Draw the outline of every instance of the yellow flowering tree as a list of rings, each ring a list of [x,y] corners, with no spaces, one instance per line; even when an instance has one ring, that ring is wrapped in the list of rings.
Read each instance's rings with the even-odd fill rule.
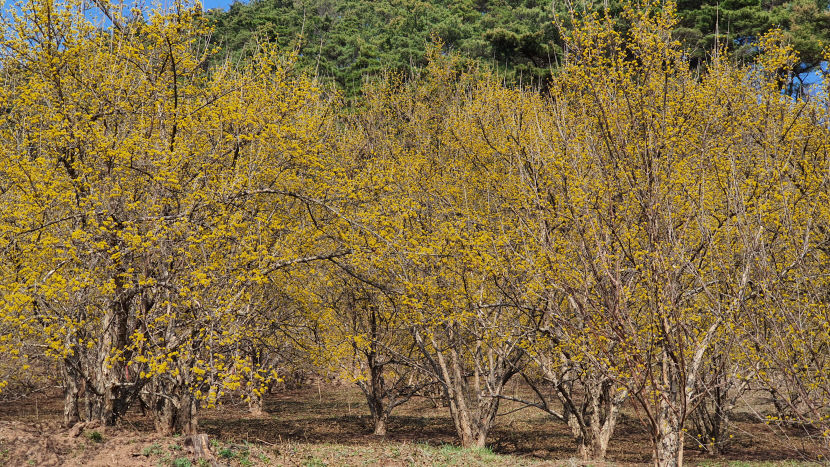
[[[550,135],[552,153],[565,167],[559,171],[556,204],[566,210],[556,234],[570,249],[576,274],[562,274],[556,281],[579,309],[592,304],[591,324],[581,332],[597,344],[587,353],[597,355],[604,371],[632,395],[652,436],[655,462],[660,465],[682,464],[684,427],[695,406],[716,389],[727,390],[723,379],[703,377],[704,370],[723,371],[706,363],[713,352],[742,352],[746,347],[731,346],[741,327],[764,309],[756,307],[760,282],[772,254],[800,236],[786,234],[769,221],[789,210],[781,202],[797,195],[798,187],[783,179],[796,153],[808,161],[819,154],[824,128],[801,115],[809,105],[781,95],[776,72],[795,58],[774,34],[764,42],[764,52],[755,68],[733,66],[716,56],[703,72],[692,70],[669,31],[676,21],[672,4],[628,5],[624,12],[631,25],[625,36],[614,30],[612,19],[596,15],[581,19],[570,40],[570,57],[562,74],[554,80],[559,95],[552,104],[562,119],[558,130]],[[791,210],[814,220],[815,210],[799,205]]]
[[[211,50],[204,40],[207,29],[197,10],[179,3],[168,11],[154,11],[145,19],[135,10],[129,18],[111,10],[108,29],[97,27],[86,18],[82,2],[32,1],[24,4],[3,36],[3,138],[2,171],[4,178],[2,237],[7,244],[3,284],[4,322],[41,342],[48,354],[62,364],[65,387],[65,423],[91,417],[112,424],[142,392],[149,398],[160,432],[196,430],[196,409],[206,399],[212,404],[233,381],[225,377],[245,360],[236,350],[249,307],[258,304],[258,290],[278,279],[277,272],[291,266],[342,253],[306,215],[309,199],[319,200],[328,178],[317,175],[326,164],[320,135],[324,134],[327,109],[310,81],[293,75],[288,61],[267,50],[242,70],[220,67],[206,71],[205,61]],[[79,406],[78,395],[86,395],[84,411]]]

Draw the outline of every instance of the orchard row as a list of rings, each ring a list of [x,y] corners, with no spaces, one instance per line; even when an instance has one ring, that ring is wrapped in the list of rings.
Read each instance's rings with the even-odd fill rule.
[[[775,30],[761,40],[758,62],[741,67],[714,52],[706,68],[693,68],[670,32],[676,21],[671,4],[630,4],[624,12],[632,27],[622,36],[603,15],[583,16],[569,35],[566,59],[547,92],[509,88],[435,46],[419,76],[368,81],[359,98],[348,104],[293,68],[293,56],[266,46],[247,64],[214,66],[205,19],[193,8],[122,13],[107,7],[105,28],[92,24],[81,0],[28,0],[3,27],[0,102],[0,375],[10,391],[36,365],[58,365],[68,426],[84,418],[114,424],[138,400],[149,407],[160,433],[197,431],[198,411],[230,397],[245,398],[256,411],[264,395],[294,364],[338,373],[363,389],[378,434],[384,434],[390,413],[413,396],[437,389],[445,400],[463,446],[484,446],[509,380],[519,377],[538,392],[527,402],[569,425],[581,457],[603,459],[623,405],[634,405],[652,438],[655,463],[682,464],[684,438],[691,432],[713,453],[728,444],[731,410],[746,391],[763,391],[776,402],[770,420],[807,427],[822,448],[830,450],[830,149],[827,89],[804,101],[781,94],[782,73],[799,60]]]

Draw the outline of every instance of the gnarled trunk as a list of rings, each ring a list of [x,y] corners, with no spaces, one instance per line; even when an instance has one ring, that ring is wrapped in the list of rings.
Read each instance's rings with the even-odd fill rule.
[[[384,321],[379,309],[373,303],[366,307],[369,346],[359,346],[353,343],[353,350],[358,362],[360,377],[355,381],[365,395],[373,423],[373,435],[383,436],[387,434],[388,421],[392,411],[418,393],[425,385],[416,380],[412,372],[413,368],[404,363],[411,360],[411,356],[407,354],[417,350],[411,346],[400,354],[381,344],[384,333],[381,329]],[[388,366],[392,366],[392,371],[387,371]]]
[[[360,381],[359,385],[363,391],[366,398],[374,424],[373,435],[386,436],[386,424],[389,413],[383,402],[385,390],[385,384],[383,376],[383,365],[379,363],[377,354],[373,346],[365,352],[367,359],[367,364],[369,375],[368,385],[365,381]],[[370,330],[373,338],[377,334],[374,309],[370,315]]]
[[[487,436],[497,413],[499,402],[497,397],[490,398],[483,406],[475,407],[470,407],[470,402],[463,394],[466,384],[460,384],[453,390],[449,402],[450,411],[458,434],[463,447],[485,448]]]
[[[111,426],[127,411],[132,394],[125,390],[126,376],[125,360],[130,357],[125,354],[128,338],[128,321],[130,309],[130,297],[123,287],[123,279],[119,277],[115,281],[115,298],[102,321],[103,329],[102,338],[98,349],[97,370],[94,376],[95,386],[95,400],[89,404],[90,419],[100,419],[104,425]]]
[[[377,436],[385,436],[387,433],[387,423],[388,417],[382,414],[381,416],[374,419],[374,425],[373,434]]]
[[[64,359],[63,363],[64,391],[64,418],[63,422],[65,427],[71,427],[80,421],[79,401],[79,397],[81,386],[81,376],[78,372],[74,362],[69,358]]]
[[[157,433],[164,436],[168,436],[174,434],[191,435],[196,434],[198,427],[198,419],[197,415],[198,405],[198,401],[188,393],[176,391],[178,393],[170,394],[166,397],[162,396],[155,397],[152,405],[154,425]]]
[[[659,423],[657,435],[655,464],[660,467],[675,467],[682,466],[683,462],[683,442],[682,433],[678,426],[671,420],[675,417],[669,417]]]

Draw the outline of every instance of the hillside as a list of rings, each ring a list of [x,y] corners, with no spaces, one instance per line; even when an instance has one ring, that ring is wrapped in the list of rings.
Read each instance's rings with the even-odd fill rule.
[[[457,51],[466,56],[486,61],[507,74],[509,80],[537,81],[546,76],[561,51],[549,1],[490,2],[486,0],[446,1],[399,0],[379,2],[363,0],[313,0],[309,1],[257,0],[250,3],[234,3],[227,12],[215,10],[209,13],[216,26],[216,38],[232,58],[248,57],[257,39],[279,43],[283,48],[298,47],[303,66],[321,76],[330,78],[346,89],[353,90],[360,86],[364,75],[377,73],[385,69],[407,71],[424,64],[426,45],[435,38],[443,41],[445,49]]]
[[[564,42],[556,25],[557,17],[567,32],[570,23],[566,3],[547,0],[398,0],[386,1],[352,0],[254,0],[248,3],[236,2],[227,11],[211,10],[208,14],[215,26],[215,40],[223,47],[224,55],[237,60],[251,56],[258,41],[277,43],[283,49],[298,49],[302,67],[316,75],[335,82],[351,94],[359,88],[365,76],[391,70],[409,73],[425,64],[425,50],[431,41],[440,40],[446,50],[491,65],[507,83],[542,84],[561,61]],[[757,38],[772,27],[783,28],[803,60],[799,72],[813,67],[821,60],[821,42],[830,40],[830,0],[765,1],[743,0],[681,0],[678,4],[679,23],[672,32],[682,43],[693,65],[708,58],[718,39],[736,60],[745,61],[758,53]],[[574,8],[601,10],[605,4],[621,30],[627,27],[620,14],[619,1],[605,2],[592,1]]]

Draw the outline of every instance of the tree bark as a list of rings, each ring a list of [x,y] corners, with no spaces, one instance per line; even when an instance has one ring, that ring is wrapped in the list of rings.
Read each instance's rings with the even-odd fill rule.
[[[374,420],[374,429],[373,434],[377,436],[386,436],[387,432],[387,421],[388,417],[384,414]]]
[[[252,392],[249,398],[248,407],[249,405],[249,413],[255,416],[259,416],[263,415],[264,411],[264,399],[262,395]]]
[[[664,349],[661,356],[662,364],[662,387],[660,391],[654,438],[655,443],[655,464],[660,467],[677,467],[682,466],[683,458],[682,420],[685,419],[679,413],[685,406],[687,394],[682,391],[677,368],[669,353],[669,349]]]
[[[79,401],[79,397],[81,382],[81,378],[72,362],[65,358],[64,363],[64,426],[71,427],[80,421]]]
[[[667,423],[660,426],[660,433],[658,433],[657,454],[656,464],[660,467],[675,467],[682,466],[683,462],[683,443],[681,431]]]
[[[195,435],[198,429],[198,421],[197,414],[198,404],[195,398],[188,394],[181,394],[176,397],[158,397],[153,408],[153,413],[154,423],[157,433],[163,436],[169,436],[177,433],[184,435]]]
[[[477,384],[472,389],[462,364],[461,357],[456,349],[452,348],[449,352],[449,362],[440,351],[437,355],[439,364],[451,414],[463,447],[485,448],[486,439],[498,410],[500,400],[498,396],[513,372],[507,368],[499,368],[484,377],[489,379],[487,385],[489,389],[495,390],[496,394],[490,394]],[[480,375],[476,375],[475,382],[479,383]]]
[[[127,397],[122,390],[122,386],[125,381],[124,351],[128,340],[127,331],[130,303],[122,284],[123,279],[116,278],[115,299],[104,317],[102,338],[98,356],[98,377],[97,392],[100,400],[95,415],[106,426],[112,426],[127,408]]]

